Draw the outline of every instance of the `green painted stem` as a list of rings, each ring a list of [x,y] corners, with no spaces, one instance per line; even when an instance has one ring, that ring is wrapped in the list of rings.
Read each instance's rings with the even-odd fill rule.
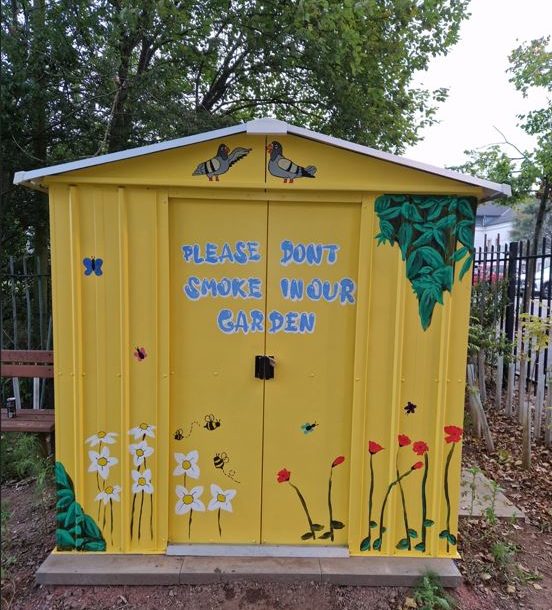
[[[218,512],[217,520],[218,522],[219,537],[223,536],[222,535],[220,518],[221,514],[221,510],[219,507]]]
[[[389,495],[393,487],[412,472],[412,469],[410,469],[402,475],[401,475],[394,481],[389,485],[383,501],[381,510],[380,514],[379,533],[379,538],[380,544],[379,551],[381,552],[382,547],[383,527],[384,512]]]
[[[310,530],[313,536],[313,540],[316,539],[316,534],[313,527],[313,523],[311,518],[304,498],[299,490],[295,485],[288,481],[290,485],[296,492],[302,505],[308,520]]]
[[[445,498],[447,506],[447,510],[446,527],[448,533],[450,534],[450,502],[448,484],[449,467],[454,450],[455,446],[455,443],[453,443],[451,448],[447,457],[445,468],[444,479],[444,488]],[[446,543],[447,552],[449,552],[449,540],[447,536],[447,545]]]
[[[133,499],[131,513],[130,534],[131,539],[133,538],[133,534],[134,520],[135,512],[136,494],[133,494]]]
[[[150,494],[150,539],[153,540],[153,494]]]
[[[112,546],[113,544],[113,502],[111,497],[110,500],[110,527],[111,541]]]
[[[426,485],[428,473],[428,456],[426,452],[424,455],[424,472],[422,482],[422,525],[421,529],[422,537],[422,542],[424,546],[424,551],[425,553],[426,537],[426,527],[425,523],[427,518],[427,510],[426,489]]]
[[[329,509],[330,531],[330,538],[333,543],[334,540],[333,517],[333,514],[331,498],[332,482],[333,468],[331,468],[330,473],[328,489],[328,505]]]
[[[373,455],[371,452],[370,457],[370,472],[371,476],[369,496],[369,504],[368,527],[368,540],[371,541],[371,533],[372,511],[373,498],[374,486],[374,480],[373,459]]]
[[[190,540],[191,536],[191,530],[192,520],[193,510],[191,509],[189,513],[188,532],[188,537]]]
[[[141,494],[141,500],[139,513],[138,534],[138,540],[140,540],[141,536],[141,523],[143,510],[144,496],[144,492],[142,489]]]
[[[408,542],[408,550],[411,550],[411,542],[409,534],[409,529],[408,518],[406,508],[406,504],[404,492],[402,485],[400,481],[400,473],[397,467],[396,473],[398,478],[398,481],[401,497],[403,512],[403,516],[405,531],[405,537]]]
[[[396,454],[396,473],[399,486],[400,490],[402,504],[404,525],[405,529],[405,537],[408,543],[408,550],[411,550],[411,542],[409,534],[409,530],[408,519],[406,508],[406,504],[404,492],[400,479],[400,475],[398,467],[398,459],[400,447]]]

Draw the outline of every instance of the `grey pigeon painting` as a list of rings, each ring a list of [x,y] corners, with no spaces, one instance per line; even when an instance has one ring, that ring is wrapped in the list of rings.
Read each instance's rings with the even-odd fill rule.
[[[219,182],[219,176],[227,172],[231,166],[249,154],[252,148],[236,147],[230,153],[230,148],[224,144],[220,144],[218,148],[216,156],[200,163],[195,170],[192,175],[197,176],[202,175],[206,175],[211,182],[214,179]]]
[[[283,149],[281,143],[274,141],[267,146],[267,151],[270,155],[268,165],[268,169],[271,175],[279,178],[283,178],[284,183],[293,183],[296,178],[314,178],[317,170],[315,166],[311,165],[304,167],[298,165],[289,159],[283,156]]]

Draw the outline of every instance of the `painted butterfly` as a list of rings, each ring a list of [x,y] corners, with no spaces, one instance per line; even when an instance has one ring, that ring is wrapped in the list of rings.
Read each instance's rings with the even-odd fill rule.
[[[82,261],[85,268],[84,275],[89,276],[94,273],[95,275],[100,276],[104,273],[101,268],[103,263],[103,259],[99,258],[91,257],[90,258],[86,257]]]
[[[312,423],[307,422],[302,425],[301,426],[301,430],[302,430],[304,434],[308,434],[314,430],[319,424],[315,421]]]
[[[148,356],[144,347],[136,347],[136,349],[134,352],[134,357],[135,357],[137,361],[142,361]]]
[[[405,407],[404,408],[405,413],[407,414],[411,414],[415,413],[416,407],[417,409],[417,405],[409,401]]]

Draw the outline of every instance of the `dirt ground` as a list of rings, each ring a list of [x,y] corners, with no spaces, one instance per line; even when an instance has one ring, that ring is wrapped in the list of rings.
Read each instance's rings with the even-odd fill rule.
[[[2,501],[8,504],[12,513],[3,545],[2,568],[2,610],[63,610],[152,609],[179,608],[191,610],[272,610],[402,610],[413,607],[412,589],[344,587],[311,583],[287,585],[240,582],[222,585],[154,587],[43,587],[34,583],[34,573],[54,545],[54,495],[41,500],[36,497],[32,480],[2,486]],[[463,460],[467,466],[478,465],[485,474],[499,483],[508,497],[528,515],[528,522],[507,521],[494,524],[492,514],[484,519],[462,519],[460,527],[460,548],[463,558],[458,564],[465,578],[465,584],[453,593],[458,610],[552,610],[552,452],[541,447],[535,450],[534,464],[530,472],[523,471],[519,462],[521,445],[514,425],[504,417],[494,416],[491,424],[498,451],[492,459],[486,456],[480,441],[466,437]],[[498,551],[492,552],[493,545],[498,545]]]

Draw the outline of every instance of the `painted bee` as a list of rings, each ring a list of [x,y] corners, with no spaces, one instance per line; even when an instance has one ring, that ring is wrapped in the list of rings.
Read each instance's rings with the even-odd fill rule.
[[[176,431],[174,434],[174,439],[180,441],[178,440],[183,440],[184,438],[183,430],[180,428],[176,430]]]
[[[204,428],[210,431],[212,431],[216,429],[221,426],[221,421],[220,419],[216,419],[214,415],[210,414],[205,416],[205,422]]]
[[[313,431],[319,424],[315,421],[312,423],[307,422],[301,425],[301,429],[305,435]]]
[[[229,462],[229,458],[225,452],[221,452],[223,453],[218,453],[214,455],[213,461],[215,468],[219,469],[224,470],[224,468],[225,464]]]

